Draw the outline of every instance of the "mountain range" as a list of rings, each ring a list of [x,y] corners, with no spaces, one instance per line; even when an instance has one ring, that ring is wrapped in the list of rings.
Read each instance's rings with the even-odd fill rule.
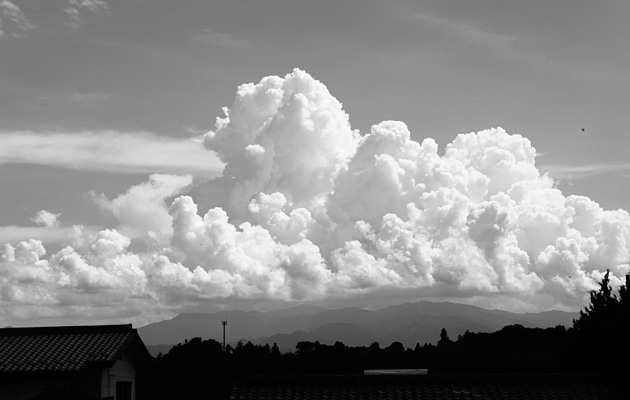
[[[367,346],[376,341],[384,347],[398,341],[406,347],[413,347],[417,344],[436,343],[441,329],[445,328],[452,339],[468,330],[472,332],[494,332],[508,325],[518,324],[527,327],[545,328],[558,325],[571,326],[578,313],[558,311],[520,314],[497,310],[489,310],[473,306],[446,302],[429,302],[423,301],[392,306],[378,310],[367,310],[353,307],[330,310],[311,305],[301,305],[291,308],[267,312],[249,311],[226,311],[207,314],[199,313],[178,315],[172,319],[150,324],[137,330],[152,354],[165,353],[174,345],[192,337],[222,341],[222,321],[227,320],[226,335],[227,342],[233,345],[240,340],[257,344],[277,344],[282,351],[292,351],[300,340],[330,344],[340,341],[349,346]]]

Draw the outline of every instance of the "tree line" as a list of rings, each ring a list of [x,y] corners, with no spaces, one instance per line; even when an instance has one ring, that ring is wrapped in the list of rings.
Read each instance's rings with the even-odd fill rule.
[[[277,345],[257,345],[240,342],[234,347],[228,346],[224,352],[221,343],[211,339],[193,338],[175,346],[166,354],[160,354],[156,360],[157,366],[168,379],[159,385],[164,393],[176,393],[184,387],[193,399],[195,391],[201,396],[223,390],[227,394],[234,379],[245,376],[349,374],[359,374],[368,369],[409,368],[427,368],[431,374],[436,373],[576,373],[588,372],[628,374],[630,361],[630,274],[626,275],[625,282],[615,294],[610,286],[609,270],[600,283],[599,289],[590,292],[590,304],[581,310],[572,327],[557,326],[553,328],[527,328],[520,325],[511,325],[492,333],[476,333],[467,331],[453,340],[444,328],[436,345],[427,343],[406,349],[399,341],[383,347],[376,342],[368,346],[347,346],[340,341],[330,345],[317,342],[300,341],[293,352],[281,353]]]

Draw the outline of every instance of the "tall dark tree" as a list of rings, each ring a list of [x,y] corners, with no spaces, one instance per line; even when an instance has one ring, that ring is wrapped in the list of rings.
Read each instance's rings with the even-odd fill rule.
[[[445,328],[442,328],[441,332],[440,333],[440,338],[438,342],[438,346],[441,347],[447,346],[448,345],[452,343],[452,340],[450,339],[448,334]]]
[[[280,357],[281,355],[279,348],[277,344],[278,343],[274,343],[272,348],[271,349],[271,355],[274,357]]]
[[[628,292],[630,287],[630,274],[625,276],[625,284],[619,287],[619,296],[615,295],[610,285],[610,270],[608,270],[600,283],[600,288],[590,292],[590,304],[580,311],[580,317],[574,321],[574,330],[578,340],[587,352],[587,359],[591,369],[614,371],[628,370],[630,355],[628,340],[630,336],[630,296]],[[612,345],[618,349],[613,350]]]
[[[630,274],[627,274],[625,278],[625,284],[620,287],[619,292],[620,302],[624,305],[625,309],[630,308]]]
[[[625,276],[626,284],[619,287],[619,296],[613,294],[613,290],[610,285],[610,269],[606,273],[600,284],[599,290],[594,290],[590,292],[590,304],[580,311],[580,317],[573,321],[575,330],[581,335],[590,336],[601,336],[601,334],[614,333],[621,328],[627,328],[630,306],[630,297],[629,293],[630,283],[630,274]],[[612,328],[612,332],[607,330]]]
[[[612,289],[609,284],[610,280],[609,278],[610,270],[608,270],[600,284],[599,290],[594,290],[590,292],[590,304],[580,311],[580,316],[577,320],[573,320],[576,331],[583,332],[587,332],[592,330],[594,325],[598,325],[606,320],[607,315],[611,313],[618,301],[617,297],[612,294]]]

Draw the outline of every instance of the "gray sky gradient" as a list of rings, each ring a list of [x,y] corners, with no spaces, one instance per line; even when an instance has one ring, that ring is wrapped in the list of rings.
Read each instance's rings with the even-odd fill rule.
[[[433,136],[442,148],[458,134],[498,126],[529,138],[542,155],[537,162],[544,171],[545,165],[570,167],[627,162],[629,137],[627,133],[630,78],[630,52],[628,48],[630,4],[624,0],[584,1],[393,1],[198,1],[174,2],[165,0],[92,2],[94,7],[75,7],[79,13],[76,21],[66,12],[68,1],[12,1],[31,28],[25,29],[3,11],[0,44],[0,128],[4,131],[78,131],[91,130],[146,131],[173,137],[184,137],[211,129],[222,106],[229,104],[238,85],[269,75],[283,75],[298,66],[326,84],[343,104],[353,127],[367,133],[370,126],[388,118],[406,122],[415,140]],[[608,208],[629,208],[627,185],[611,183],[627,181],[623,170],[606,170],[589,178],[578,172],[571,186],[561,183],[562,189],[587,195]],[[601,178],[612,184],[601,185]]]

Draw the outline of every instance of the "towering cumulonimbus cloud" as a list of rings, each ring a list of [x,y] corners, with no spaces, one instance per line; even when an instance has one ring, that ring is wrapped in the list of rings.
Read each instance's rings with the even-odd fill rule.
[[[204,136],[203,143],[225,163],[224,176],[197,185],[190,176],[153,175],[149,181],[112,200],[93,194],[97,203],[120,221],[120,228],[94,232],[76,226],[67,247],[49,256],[38,240],[5,245],[0,257],[0,319],[53,315],[79,315],[85,318],[111,319],[119,317],[125,303],[127,315],[152,310],[155,315],[222,298],[298,301],[339,299],[399,292],[414,298],[447,296],[491,303],[497,307],[536,310],[579,307],[608,268],[614,285],[630,270],[630,215],[624,210],[606,211],[585,196],[564,196],[535,165],[536,152],[529,140],[498,128],[458,135],[440,156],[435,140],[414,141],[404,122],[382,121],[364,136],[351,129],[348,116],[324,85],[304,72],[297,69],[283,78],[273,77],[239,87],[235,101],[216,122],[215,129]],[[58,215],[46,212],[35,218],[47,224],[57,223]]]
[[[205,146],[215,151],[226,165],[222,176],[208,186],[201,197],[209,197],[204,203],[223,207],[235,218],[245,219],[251,198],[262,193],[281,193],[293,204],[314,207],[313,202],[324,201],[331,190],[336,176],[355,151],[358,133],[351,130],[347,115],[338,101],[330,94],[325,86],[302,71],[296,70],[285,78],[267,77],[257,84],[247,84],[239,87],[236,99],[231,108],[224,108],[225,118],[217,118],[216,129],[205,135]]]

